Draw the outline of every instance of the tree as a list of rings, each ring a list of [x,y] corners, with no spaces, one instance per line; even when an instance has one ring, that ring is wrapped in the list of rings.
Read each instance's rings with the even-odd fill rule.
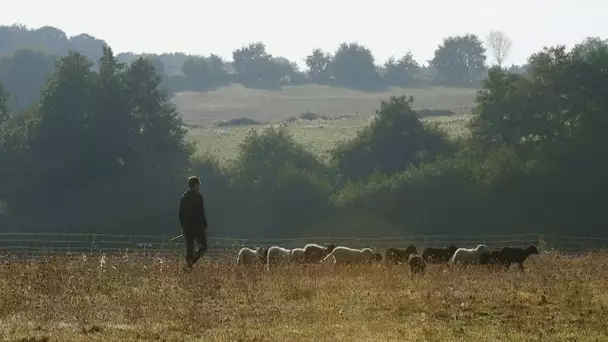
[[[244,190],[244,196],[234,200],[245,201],[239,214],[249,218],[250,229],[254,228],[259,234],[277,236],[288,234],[292,231],[320,220],[328,204],[328,184],[324,178],[326,171],[324,166],[317,156],[305,149],[301,144],[297,143],[284,125],[278,128],[270,126],[260,133],[255,130],[250,131],[239,147],[240,151],[236,167],[237,172],[236,185]],[[303,207],[307,208],[306,212],[301,211]]]
[[[103,229],[107,219],[113,217],[126,217],[130,220],[147,220],[156,215],[137,218],[137,210],[142,207],[155,211],[150,206],[170,208],[164,199],[152,200],[155,190],[129,190],[127,185],[136,182],[154,182],[160,189],[171,183],[172,179],[186,170],[193,146],[185,141],[185,128],[179,115],[169,101],[166,93],[159,88],[160,80],[153,65],[142,56],[128,66],[118,62],[109,47],[104,47],[97,72],[91,70],[92,64],[85,56],[75,52],[59,59],[56,69],[44,86],[38,105],[9,120],[11,128],[3,135],[2,143],[9,152],[10,168],[11,190],[6,190],[11,206],[24,213],[19,219],[29,220],[31,210],[38,212],[32,219],[38,224],[60,225],[64,227],[76,227],[85,224]],[[95,192],[95,205],[85,205],[83,198]],[[126,199],[140,196],[138,203],[130,205]],[[104,213],[101,218],[95,211]],[[127,213],[121,212],[130,207]]]
[[[418,165],[424,161],[430,161],[440,154],[451,154],[452,148],[443,133],[433,129],[429,129],[423,125],[416,113],[412,108],[413,98],[391,96],[388,102],[382,100],[380,109],[376,111],[377,118],[368,126],[358,132],[356,138],[340,144],[331,153],[332,162],[336,164],[341,174],[349,178],[357,180],[367,179],[376,172],[384,174],[390,174],[404,170],[411,165]]]
[[[284,57],[272,57],[272,61],[275,65],[280,75],[282,75],[282,80],[284,84],[288,84],[297,78],[300,74],[299,69],[296,63],[291,62],[291,61]]]
[[[0,83],[0,125],[4,122],[9,119],[9,94],[5,91],[3,85],[2,87],[2,83]]]
[[[361,88],[367,88],[377,86],[378,76],[374,62],[374,57],[369,49],[357,43],[342,43],[334,55],[333,60],[331,64],[331,68],[333,75],[338,83],[345,86]]]
[[[210,71],[215,77],[216,78],[222,78],[226,75],[225,66],[225,62],[222,57],[219,56],[215,54],[210,54],[206,59],[207,65]]]
[[[498,66],[498,67],[502,67],[503,63],[507,57],[510,51],[512,44],[512,42],[508,36],[504,32],[500,31],[491,31],[487,38],[489,47]]]
[[[182,71],[186,79],[187,88],[193,90],[201,90],[210,88],[212,85],[212,73],[207,62],[204,57],[193,56],[189,56],[184,62],[182,66]]]
[[[442,44],[435,50],[434,57],[428,64],[438,70],[438,77],[440,82],[452,85],[470,85],[472,81],[479,79],[485,69],[486,51],[478,37],[473,34],[469,34],[462,36],[455,36],[445,38]]]
[[[476,111],[478,115],[472,122],[472,135],[486,143],[496,143],[514,146],[562,146],[582,132],[586,132],[583,136],[599,138],[608,127],[608,121],[605,113],[608,109],[608,103],[603,92],[607,78],[608,50],[602,49],[588,55],[582,60],[576,48],[568,52],[563,45],[546,49],[529,57],[529,72],[525,75],[508,74],[497,68],[490,69],[489,77],[484,83],[484,90],[478,94]]]
[[[608,40],[603,40],[599,37],[588,37],[583,41],[575,45],[572,51],[573,57],[583,59],[587,59],[587,57],[594,54],[599,52],[608,50]]]
[[[41,90],[46,80],[53,72],[58,56],[49,54],[43,51],[26,48],[16,50],[13,54],[0,58],[0,80],[4,85],[7,92],[11,94],[12,107],[17,110],[25,109],[37,101]]]
[[[44,26],[37,29],[29,29],[22,25],[13,25],[11,26],[0,26],[0,40],[2,43],[0,47],[0,55],[10,54],[19,49],[27,48],[32,49],[42,49],[51,54],[61,56],[66,56],[69,51],[75,51],[83,54],[93,60],[98,60],[105,42],[87,34],[81,34],[68,38],[64,31],[51,26]]]
[[[497,68],[490,69],[490,75],[478,97],[477,115],[471,125],[475,144],[489,150],[505,147],[517,153],[521,159],[517,168],[526,171],[532,179],[525,186],[515,187],[511,185],[521,179],[522,172],[500,172],[503,187],[509,187],[510,191],[494,189],[495,202],[510,195],[509,202],[526,204],[522,216],[539,226],[550,227],[552,231],[567,231],[573,227],[584,234],[596,234],[605,214],[600,203],[604,202],[608,185],[605,175],[608,171],[608,158],[605,152],[608,147],[608,139],[605,133],[608,128],[608,101],[604,92],[608,84],[608,50],[604,48],[583,50],[576,47],[569,52],[564,45],[546,48],[530,57],[528,74],[522,75],[507,74],[504,70]],[[526,194],[516,197],[517,191]]]
[[[166,92],[159,88],[160,78],[155,74],[153,66],[143,58],[139,58],[126,69],[124,77],[126,78],[124,95],[130,105],[128,109],[136,121],[137,143],[136,155],[138,159],[138,171],[149,174],[158,174],[162,177],[173,176],[183,171],[188,164],[190,156],[194,153],[194,145],[185,140],[187,131],[179,113],[171,102]]]
[[[153,66],[156,73],[160,78],[161,76],[161,82],[163,82],[168,79],[168,77],[165,66],[162,60],[156,55],[151,54],[147,54],[147,55],[140,56],[148,60],[151,65]],[[134,59],[130,62],[132,63],[137,58],[132,58]]]
[[[281,77],[277,66],[272,60],[272,55],[266,52],[266,46],[260,42],[256,42],[240,48],[233,51],[233,64],[239,79],[243,84],[251,86],[264,86],[273,84],[278,82]]]
[[[409,86],[414,80],[414,73],[420,70],[419,64],[415,61],[411,52],[409,52],[398,60],[396,60],[392,56],[384,63],[385,73],[384,77],[388,84],[398,86]]]
[[[330,68],[333,56],[329,53],[325,53],[319,48],[313,50],[313,52],[305,58],[305,62],[308,68],[307,73],[310,79],[314,82],[325,82],[329,80],[330,76]]]
[[[221,57],[212,54],[208,57],[196,56],[190,56],[186,58],[182,67],[182,71],[186,79],[186,88],[192,90],[205,90],[220,86],[227,82],[227,74],[224,68],[224,62]]]

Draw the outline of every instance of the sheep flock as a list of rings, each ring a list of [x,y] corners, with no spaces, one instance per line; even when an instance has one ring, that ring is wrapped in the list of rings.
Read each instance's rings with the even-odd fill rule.
[[[270,270],[280,265],[295,264],[328,264],[336,266],[342,265],[363,264],[405,265],[409,268],[410,274],[424,273],[427,264],[444,264],[450,266],[461,265],[465,267],[469,265],[479,265],[489,267],[503,266],[506,270],[515,263],[523,273],[523,264],[530,255],[539,254],[538,250],[534,245],[524,248],[506,247],[490,250],[485,245],[481,244],[473,248],[459,248],[453,245],[442,248],[429,247],[424,249],[421,254],[416,247],[411,244],[405,248],[388,248],[382,253],[368,248],[358,249],[345,246],[337,246],[332,243],[326,245],[308,244],[303,247],[290,249],[278,246],[273,246],[267,249],[259,246],[254,249],[244,247],[238,252],[237,265],[262,265]]]

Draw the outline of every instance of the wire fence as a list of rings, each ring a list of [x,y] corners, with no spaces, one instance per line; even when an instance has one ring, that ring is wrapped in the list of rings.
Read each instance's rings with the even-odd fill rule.
[[[412,243],[420,251],[427,247],[445,247],[451,244],[461,247],[472,247],[482,243],[491,249],[507,246],[516,247],[525,247],[533,243],[541,250],[559,250],[565,252],[579,252],[608,250],[608,238],[598,238],[555,236],[546,236],[539,234],[510,234],[512,235],[461,236],[439,235],[421,235],[390,237],[364,238],[352,237],[348,238],[314,237],[283,239],[246,239],[219,237],[208,237],[208,254],[218,256],[234,256],[240,248],[261,246],[267,248],[275,245],[290,248],[302,247],[309,243],[342,245],[357,248],[368,247],[380,252],[391,247],[403,248]],[[0,255],[33,256],[80,253],[91,254],[102,253],[113,254],[166,255],[183,253],[184,239],[180,238],[168,243],[174,237],[168,236],[122,235],[98,234],[50,234],[28,233],[0,233]]]

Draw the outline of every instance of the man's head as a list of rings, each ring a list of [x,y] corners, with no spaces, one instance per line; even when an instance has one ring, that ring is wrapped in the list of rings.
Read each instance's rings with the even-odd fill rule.
[[[188,178],[188,184],[189,188],[199,191],[200,189],[200,180],[199,178],[195,176],[192,176]]]

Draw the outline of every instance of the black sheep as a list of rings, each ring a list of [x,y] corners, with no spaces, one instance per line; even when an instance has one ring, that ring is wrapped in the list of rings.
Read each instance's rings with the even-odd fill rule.
[[[512,263],[517,263],[521,271],[523,272],[523,263],[530,255],[535,254],[539,254],[538,249],[533,245],[531,245],[525,249],[521,248],[505,247],[501,249],[499,259],[500,263],[504,265],[508,269]]]
[[[495,250],[485,252],[480,255],[480,257],[479,264],[484,265],[495,265],[500,263],[499,259],[501,250],[499,249],[493,249]]]
[[[319,263],[325,257],[333,251],[336,246],[332,243],[325,246],[321,246],[316,244],[307,244],[304,248],[304,263]]]
[[[489,252],[489,264],[496,264],[500,263],[500,256],[501,250],[499,249],[495,249]]]
[[[381,262],[382,260],[382,254],[377,252],[375,254],[374,252],[374,257],[376,262]]]
[[[434,248],[430,247],[425,249],[423,252],[422,257],[426,262],[433,263],[447,263],[453,255],[458,248],[454,245],[451,245],[446,248]]]
[[[486,252],[488,251],[484,252],[480,255],[479,265],[488,265],[490,262],[490,252]]]
[[[417,254],[417,250],[416,247],[410,244],[406,249],[396,248],[390,248],[386,250],[385,257],[385,261],[388,265],[388,263],[394,263],[394,264],[407,262],[411,254]]]

